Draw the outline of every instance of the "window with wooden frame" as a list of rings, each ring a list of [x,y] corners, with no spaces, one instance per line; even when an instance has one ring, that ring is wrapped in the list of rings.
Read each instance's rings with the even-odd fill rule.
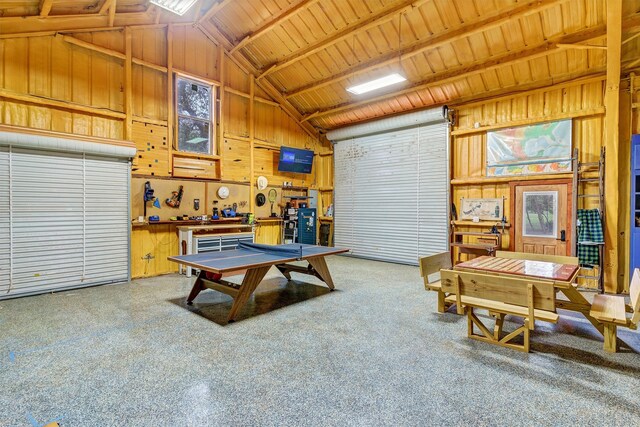
[[[175,83],[176,113],[176,145],[178,151],[205,155],[215,155],[216,145],[214,141],[215,123],[216,114],[214,110],[216,90],[215,86],[205,82],[180,75],[176,75]]]

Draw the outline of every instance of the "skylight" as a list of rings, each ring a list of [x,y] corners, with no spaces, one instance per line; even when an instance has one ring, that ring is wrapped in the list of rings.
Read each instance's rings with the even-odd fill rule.
[[[170,11],[176,14],[181,16],[190,9],[197,0],[150,0],[150,4],[151,3]]]
[[[358,95],[381,88],[394,84],[401,82],[406,81],[406,78],[396,73],[388,75],[365,83],[347,88],[347,92],[348,91],[354,94]]]

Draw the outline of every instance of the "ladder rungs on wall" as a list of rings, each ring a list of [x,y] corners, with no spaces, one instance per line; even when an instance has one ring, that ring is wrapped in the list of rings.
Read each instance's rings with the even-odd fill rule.
[[[602,146],[599,161],[595,162],[579,162],[579,149],[574,149],[572,161],[573,179],[572,216],[573,214],[574,233],[572,233],[572,247],[571,252],[572,256],[576,256],[578,243],[577,242],[579,228],[577,224],[577,213],[579,200],[583,200],[583,206],[585,199],[590,199],[597,198],[601,221],[602,226],[604,231],[605,214],[604,207],[604,182],[605,150]],[[599,266],[592,268],[582,267],[578,278],[585,280],[593,280],[597,282],[597,289],[602,293],[604,288],[603,284],[604,248],[604,244],[599,244]],[[598,187],[598,194],[589,194],[581,193],[581,189],[580,184],[592,185],[589,183],[597,183]],[[583,176],[588,172],[597,172],[598,177],[587,177]],[[592,272],[592,274],[586,274],[585,270]]]

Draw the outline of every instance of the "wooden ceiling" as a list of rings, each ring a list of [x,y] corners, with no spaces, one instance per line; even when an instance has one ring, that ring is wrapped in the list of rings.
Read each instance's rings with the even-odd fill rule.
[[[443,104],[453,105],[504,93],[527,89],[605,72],[606,59],[606,1],[602,0],[219,0],[201,0],[184,17],[178,17],[141,0],[0,0],[0,33],[149,23],[192,22],[212,37],[263,84],[276,89],[280,99],[296,109],[302,120],[322,130],[409,110]],[[640,31],[640,0],[623,0],[623,68],[639,66],[640,38],[633,37]],[[407,78],[406,82],[360,96],[350,94],[345,88],[391,73],[399,72]]]

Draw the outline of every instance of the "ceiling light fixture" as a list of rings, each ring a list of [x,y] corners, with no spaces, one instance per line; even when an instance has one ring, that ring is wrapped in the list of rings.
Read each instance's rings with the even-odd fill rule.
[[[197,0],[150,0],[150,3],[154,4],[160,7],[170,11],[176,14],[181,16],[185,13],[195,4]]]
[[[398,83],[406,81],[406,78],[397,73],[394,73],[362,84],[361,84],[347,88],[347,91],[352,93],[358,95],[378,89]]]

